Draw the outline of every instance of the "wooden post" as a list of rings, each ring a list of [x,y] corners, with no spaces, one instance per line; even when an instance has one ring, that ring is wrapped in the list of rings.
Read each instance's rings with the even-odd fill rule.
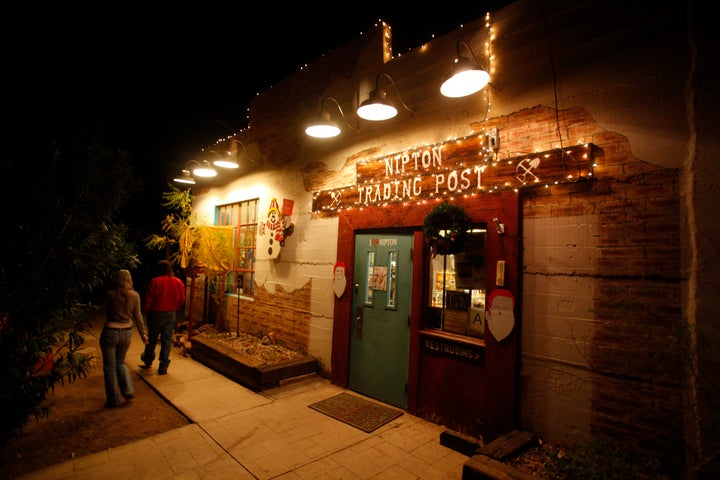
[[[193,301],[195,289],[195,280],[197,274],[193,273],[191,279],[191,283],[190,298],[188,303],[189,307],[188,315],[187,319],[188,329],[188,342],[192,336],[192,323]]]

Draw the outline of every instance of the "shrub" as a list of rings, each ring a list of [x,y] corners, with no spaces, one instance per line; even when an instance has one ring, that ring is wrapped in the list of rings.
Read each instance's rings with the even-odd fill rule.
[[[87,374],[91,358],[82,352],[83,334],[89,326],[87,311],[95,293],[118,268],[134,268],[139,263],[134,246],[127,239],[127,227],[115,221],[123,201],[135,192],[138,186],[132,175],[132,169],[125,153],[107,148],[102,131],[94,128],[87,133],[69,127],[63,132],[53,132],[52,141],[42,138],[40,131],[30,138],[16,137],[13,143],[0,143],[0,174],[12,188],[5,189],[2,202],[5,206],[3,234],[0,238],[0,394],[0,446],[8,441],[16,430],[26,424],[30,417],[48,415],[42,403],[57,384],[71,383]],[[12,197],[10,191],[22,193]]]

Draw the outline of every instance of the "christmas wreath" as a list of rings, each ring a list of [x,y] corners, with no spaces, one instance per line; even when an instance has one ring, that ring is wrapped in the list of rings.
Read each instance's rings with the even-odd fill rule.
[[[425,242],[430,248],[432,255],[446,255],[458,253],[462,250],[471,222],[469,216],[461,206],[455,205],[446,201],[434,207],[424,219],[423,230]]]

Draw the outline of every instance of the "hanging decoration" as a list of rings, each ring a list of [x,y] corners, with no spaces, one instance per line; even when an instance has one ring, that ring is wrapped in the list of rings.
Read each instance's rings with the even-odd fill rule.
[[[260,235],[264,237],[266,251],[269,258],[274,259],[278,257],[282,247],[284,247],[286,238],[290,236],[294,230],[294,226],[290,221],[294,204],[294,200],[284,199],[281,211],[276,198],[272,198],[265,222],[260,223]]]
[[[437,255],[447,255],[459,253],[462,249],[466,240],[467,232],[470,229],[471,223],[469,216],[461,206],[444,201],[432,209],[424,219],[423,228],[425,242],[430,248],[433,257]]]
[[[338,299],[345,293],[347,283],[346,278],[346,266],[344,262],[339,261],[334,265],[333,291]]]
[[[489,307],[485,315],[489,331],[498,342],[502,341],[509,336],[513,329],[515,324],[514,313],[515,298],[509,290],[498,288],[491,293],[488,304]]]

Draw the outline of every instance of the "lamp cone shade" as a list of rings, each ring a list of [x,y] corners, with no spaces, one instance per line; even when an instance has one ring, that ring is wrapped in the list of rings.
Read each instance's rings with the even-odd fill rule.
[[[233,160],[230,158],[221,158],[213,161],[213,165],[223,168],[230,169],[234,169],[239,168],[239,164],[237,161]]]
[[[334,137],[340,134],[341,130],[336,123],[331,120],[329,112],[321,112],[313,121],[309,122],[305,130],[306,134],[315,138],[329,138]]]
[[[365,120],[378,121],[387,120],[396,116],[398,112],[397,108],[386,97],[386,92],[383,90],[374,89],[370,94],[368,99],[363,102],[357,110],[357,115]]]
[[[185,184],[193,185],[196,183],[194,178],[190,175],[190,171],[186,169],[183,169],[180,175],[177,176],[172,180],[178,183]]]
[[[203,161],[203,162],[194,168],[192,172],[194,176],[203,177],[213,177],[217,176],[217,172],[207,161]]]
[[[472,63],[467,57],[458,57],[454,65],[452,74],[441,86],[440,91],[445,97],[456,98],[467,96],[476,93],[485,87],[489,82],[489,74],[477,65]]]

